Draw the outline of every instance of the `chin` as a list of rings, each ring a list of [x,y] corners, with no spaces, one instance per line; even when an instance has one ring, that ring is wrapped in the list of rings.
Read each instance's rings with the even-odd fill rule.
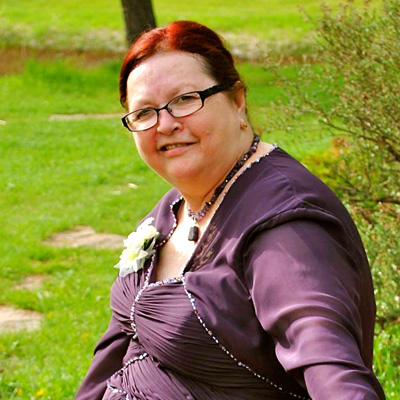
[[[161,176],[172,185],[177,187],[181,184],[186,185],[193,182],[198,177],[201,170],[204,169],[195,168],[192,166],[188,167],[188,163],[183,163],[180,165],[174,166],[174,168],[170,168],[162,174],[158,174]]]

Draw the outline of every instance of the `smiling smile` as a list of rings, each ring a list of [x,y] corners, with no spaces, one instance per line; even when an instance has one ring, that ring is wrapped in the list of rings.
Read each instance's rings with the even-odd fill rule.
[[[186,147],[192,144],[190,143],[174,143],[176,144],[171,144],[163,146],[161,149],[163,151],[168,151],[177,148],[182,147]]]

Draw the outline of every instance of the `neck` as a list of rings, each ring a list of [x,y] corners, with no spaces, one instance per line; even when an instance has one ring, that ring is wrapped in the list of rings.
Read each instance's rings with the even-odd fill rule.
[[[205,193],[198,196],[190,195],[183,195],[188,209],[189,209],[189,216],[195,221],[200,220],[208,211],[209,207],[213,205],[224,190],[227,185],[244,165],[246,165],[250,157],[256,152],[259,140],[259,138],[252,137],[251,143],[246,145],[246,150],[241,152],[239,156],[234,159],[234,160],[219,178],[219,180]]]
[[[181,192],[182,196],[184,199],[188,209],[190,209],[195,212],[196,212],[200,211],[206,202],[210,200],[218,184],[217,184],[206,193],[204,194],[200,194],[196,196],[192,194],[186,194]]]
[[[227,143],[225,148],[220,150],[224,153],[220,156],[216,155],[220,162],[219,166],[224,166],[224,168],[210,168],[207,166],[195,174],[197,175],[191,175],[189,180],[187,175],[183,176],[182,180],[175,177],[168,176],[167,181],[180,192],[186,202],[192,210],[201,209],[206,201],[211,198],[215,189],[222,181],[236,162],[246,153],[251,145],[254,135],[249,128],[247,132],[240,132],[235,143]]]
[[[196,186],[194,189],[187,192],[181,191],[180,192],[185,201],[187,207],[194,212],[197,212],[201,210],[207,201],[210,201],[215,191],[221,184],[225,178],[234,166],[241,156],[237,159],[236,159],[227,167],[222,175],[218,177],[218,180],[214,180],[214,185],[210,186],[210,176],[209,174],[204,186],[200,185],[199,179],[195,179]]]

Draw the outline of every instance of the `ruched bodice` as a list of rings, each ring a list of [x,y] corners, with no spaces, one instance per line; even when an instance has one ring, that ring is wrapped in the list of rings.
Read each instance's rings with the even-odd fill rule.
[[[131,276],[125,281],[121,278],[113,288],[112,305],[116,306],[118,318],[125,331],[131,334],[132,338],[124,360],[124,367],[110,378],[104,399],[202,399],[275,399],[284,398],[277,395],[262,378],[258,377],[235,359],[234,355],[220,345],[217,339],[208,328],[196,310],[196,301],[186,289],[184,278],[149,284],[145,282],[140,290],[130,289],[125,285],[135,277]]]

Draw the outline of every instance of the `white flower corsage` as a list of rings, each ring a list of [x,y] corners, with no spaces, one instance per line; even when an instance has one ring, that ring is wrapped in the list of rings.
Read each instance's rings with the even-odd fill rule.
[[[120,269],[119,274],[122,278],[132,272],[136,272],[144,267],[145,260],[152,256],[155,252],[154,247],[159,234],[156,228],[151,224],[155,218],[147,218],[137,229],[136,231],[131,233],[124,241],[125,248],[121,254],[119,263],[114,267]]]

